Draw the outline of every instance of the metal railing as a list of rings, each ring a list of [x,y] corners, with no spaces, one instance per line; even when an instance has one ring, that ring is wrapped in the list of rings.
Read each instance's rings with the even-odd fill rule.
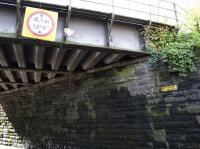
[[[165,0],[22,0],[25,1],[32,1],[40,3],[46,3],[55,5],[66,6],[71,5],[72,8],[77,8],[96,11],[100,12],[109,13],[113,13],[117,15],[130,17],[133,18],[144,20],[171,25],[179,25],[182,20],[182,16],[184,11],[180,6],[175,3]]]
[[[163,23],[171,25],[178,25],[179,21],[177,8],[177,4],[168,1],[162,0],[144,0],[146,1],[138,0],[72,0],[71,3],[72,7],[76,7],[80,8],[85,9],[110,13],[114,13],[118,15],[126,16],[139,19],[148,20],[152,21],[153,22]]]

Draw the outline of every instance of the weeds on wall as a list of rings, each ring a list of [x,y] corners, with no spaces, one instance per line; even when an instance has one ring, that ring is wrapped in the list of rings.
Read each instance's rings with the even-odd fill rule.
[[[147,52],[150,56],[150,64],[154,69],[158,67],[160,65],[164,63],[167,65],[169,72],[175,73],[179,75],[180,76],[186,76],[192,72],[196,70],[194,62],[194,50],[196,49],[200,49],[200,0],[199,1],[194,7],[189,10],[186,16],[186,20],[187,20],[185,24],[183,24],[179,30],[168,26],[145,26],[143,31],[142,33],[146,41],[146,48]]]
[[[196,37],[200,39],[200,37],[198,34],[190,33],[177,33],[177,30],[171,28],[166,26],[161,26],[157,27],[151,26],[146,26],[144,29],[143,34],[145,38],[146,42],[146,45],[147,53],[150,54],[150,63],[153,69],[157,68],[160,64],[164,63],[168,66],[169,72],[177,73],[180,76],[186,76],[190,73],[194,71],[195,71],[195,66],[193,61],[194,55],[194,54],[193,50],[197,43],[196,42]]]
[[[185,23],[183,28],[179,29],[180,30],[167,26],[145,26],[143,31],[142,34],[144,36],[146,43],[146,49],[148,53],[150,56],[150,62],[151,66],[155,69],[156,68],[160,65],[164,63],[167,65],[169,72],[175,73],[179,75],[180,76],[188,76],[190,73],[195,71],[194,56],[194,49],[196,49],[200,48],[200,17],[199,13],[194,13],[194,9],[191,14],[186,17],[189,17],[190,22],[189,20],[186,25]],[[199,11],[200,7],[198,7],[197,11]]]

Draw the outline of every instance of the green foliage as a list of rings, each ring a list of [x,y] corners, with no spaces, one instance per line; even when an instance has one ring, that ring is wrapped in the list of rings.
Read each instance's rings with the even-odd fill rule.
[[[187,76],[188,74],[189,73],[194,71],[195,70],[195,66],[193,62],[193,57],[194,57],[192,44],[189,42],[176,42],[178,41],[167,44],[166,46],[163,50],[162,56],[163,60],[167,65],[169,69],[170,72],[174,72],[179,74],[181,76]]]
[[[158,66],[162,63],[168,64],[167,65],[170,73],[171,72],[176,73],[181,76],[186,76],[190,73],[194,71],[195,71],[195,66],[193,60],[194,56],[193,49],[195,47],[199,47],[200,43],[200,34],[197,32],[185,33],[181,33],[177,34],[177,30],[171,28],[166,26],[153,27],[151,26],[146,26],[144,29],[143,34],[145,38],[146,42],[146,47],[147,51],[150,55],[150,63],[153,68],[159,67]]]
[[[200,0],[198,0],[196,4],[191,8],[186,11],[185,23],[180,26],[179,27],[179,32],[178,30],[168,26],[145,26],[143,31],[142,33],[145,38],[146,44],[146,49],[150,56],[150,63],[153,68],[155,68],[159,66],[159,65],[163,63],[167,64],[170,73],[171,72],[176,73],[181,76],[186,76],[190,73],[194,71],[195,71],[195,66],[193,61],[194,55],[193,50],[196,49],[200,49]]]
[[[195,4],[190,8],[188,8],[185,14],[185,17],[186,23],[183,24],[183,29],[189,30],[188,29],[195,32],[200,32],[200,0],[197,0]]]

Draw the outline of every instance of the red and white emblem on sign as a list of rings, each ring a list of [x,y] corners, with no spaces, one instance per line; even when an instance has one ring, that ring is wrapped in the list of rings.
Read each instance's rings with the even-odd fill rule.
[[[44,12],[36,12],[32,14],[28,17],[27,22],[27,27],[31,33],[37,36],[40,36],[41,37],[49,35],[53,30],[54,26],[54,23],[52,17],[48,14]]]

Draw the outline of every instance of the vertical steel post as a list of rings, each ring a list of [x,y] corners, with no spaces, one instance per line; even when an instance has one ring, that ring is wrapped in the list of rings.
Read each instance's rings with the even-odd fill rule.
[[[150,0],[148,0],[149,12],[149,21],[151,25],[151,16],[152,18],[151,13],[151,9]]]
[[[21,2],[23,2],[21,0],[17,0],[17,11],[16,9],[17,13],[16,11],[17,15],[17,19],[16,26],[17,36],[21,34],[20,33],[21,29],[20,31],[21,25],[21,4],[22,6]]]
[[[177,12],[176,3],[173,3],[174,8],[175,18],[177,26],[178,27],[179,25],[178,22],[179,24],[178,20],[178,16]]]
[[[66,23],[66,27],[69,28],[70,21],[71,13],[71,0],[69,0],[69,3],[67,11]]]
[[[108,38],[107,44],[108,48],[110,45],[110,41],[112,41],[112,37],[111,34],[112,28],[114,21],[115,16],[114,11],[114,4],[113,0],[112,1],[112,7],[111,20],[108,20],[108,32],[107,37],[108,35],[107,40]]]
[[[71,8],[72,10],[71,5],[71,0],[69,0],[69,3],[67,7],[66,17],[65,28],[68,29],[70,28],[70,24],[71,12]],[[69,37],[68,37],[66,33],[64,35],[65,41],[67,41]],[[65,32],[65,31],[64,30],[64,32]]]

